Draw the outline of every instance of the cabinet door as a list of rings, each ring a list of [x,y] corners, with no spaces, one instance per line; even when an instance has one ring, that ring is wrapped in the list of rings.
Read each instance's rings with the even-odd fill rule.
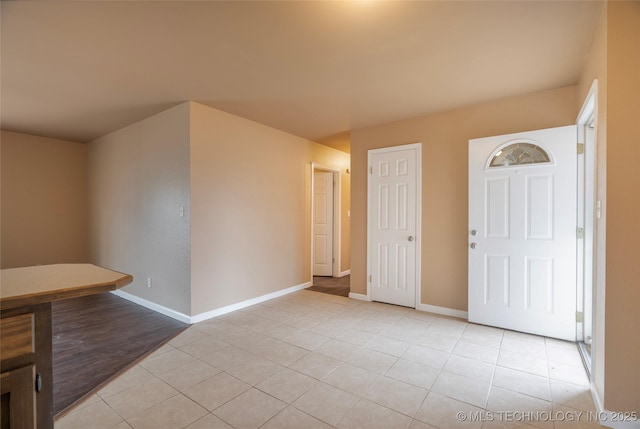
[[[29,365],[17,369],[5,372],[0,375],[1,405],[1,429],[34,429],[36,426],[36,393],[35,388],[36,376],[35,365]]]

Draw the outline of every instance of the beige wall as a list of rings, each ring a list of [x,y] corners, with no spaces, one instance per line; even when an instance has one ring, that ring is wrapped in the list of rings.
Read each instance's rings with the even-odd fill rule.
[[[10,132],[2,131],[0,138],[1,164],[1,268],[8,268],[43,264],[87,262],[87,229],[86,146],[79,143]]]
[[[605,284],[606,262],[605,256],[606,244],[606,222],[607,216],[606,193],[606,185],[607,167],[606,163],[607,131],[607,75],[606,71],[607,61],[607,10],[605,6],[585,65],[578,84],[578,108],[581,108],[595,79],[598,79],[596,138],[596,163],[597,167],[596,180],[596,199],[602,201],[602,214],[596,225],[596,259],[594,265],[595,280],[593,284],[594,290],[594,321],[592,344],[592,369],[593,379],[599,399],[603,402],[604,384],[605,340]]]
[[[134,275],[134,282],[122,289],[134,295],[176,311],[188,315],[191,309],[189,252],[190,246],[189,211],[189,107],[187,102],[93,141],[88,144],[89,191],[90,259],[92,263]],[[147,287],[147,277],[152,277],[152,288]],[[180,217],[180,207],[185,207],[185,216]]]
[[[576,86],[499,100],[441,113],[358,130],[351,133],[352,197],[352,263],[351,291],[366,294],[367,150],[416,142],[423,143],[422,172],[422,303],[467,311],[467,273],[468,139],[573,124],[577,113]]]
[[[191,302],[192,316],[304,283],[310,280],[310,191],[311,161],[326,167],[340,169],[344,183],[349,161],[348,154],[305,140],[257,123],[192,102],[190,106],[191,117]],[[348,240],[343,240],[342,254],[348,253]]]
[[[640,133],[638,126],[640,115],[640,2],[616,2],[608,3],[607,20],[607,79],[606,114],[607,120],[606,135],[606,204],[607,208],[606,235],[605,363],[604,407],[613,411],[640,411],[640,184],[640,170],[637,165],[640,158]]]
[[[595,292],[595,323],[593,343],[593,371],[596,393],[604,408],[613,411],[640,411],[640,338],[638,334],[640,315],[640,232],[637,227],[640,210],[640,176],[636,163],[640,156],[640,135],[636,124],[640,116],[640,49],[640,2],[627,2],[609,1],[606,5],[579,83],[579,102],[585,98],[593,79],[598,79],[597,128],[597,199],[602,201],[602,216],[597,225],[597,248]]]
[[[90,260],[99,265],[133,274],[134,282],[122,290],[185,315],[195,315],[307,282],[310,278],[310,162],[341,170],[343,200],[349,201],[349,155],[344,153],[196,103],[188,102],[91,142],[88,146],[90,242]],[[343,221],[342,270],[349,269],[349,218]],[[146,277],[152,277],[152,288],[147,288]],[[343,204],[343,214],[349,209],[349,204]],[[184,207],[184,216],[180,217],[180,207]]]

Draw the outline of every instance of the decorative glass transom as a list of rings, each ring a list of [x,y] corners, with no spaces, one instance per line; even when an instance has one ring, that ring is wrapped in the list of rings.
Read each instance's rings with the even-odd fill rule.
[[[550,163],[550,158],[544,149],[534,144],[528,143],[520,142],[506,146],[495,154],[489,165],[490,168],[495,167],[513,166],[520,165],[543,163]]]

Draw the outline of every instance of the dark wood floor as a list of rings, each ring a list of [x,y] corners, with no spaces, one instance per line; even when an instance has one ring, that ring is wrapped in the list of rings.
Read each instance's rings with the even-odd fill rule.
[[[309,290],[348,297],[350,289],[350,275],[339,277],[340,278],[328,277],[319,277],[317,276],[313,277],[313,286],[306,288]]]
[[[107,382],[168,341],[189,326],[185,324],[109,293],[101,294],[55,302],[52,306],[54,403],[54,415],[59,417],[79,400],[96,391]]]

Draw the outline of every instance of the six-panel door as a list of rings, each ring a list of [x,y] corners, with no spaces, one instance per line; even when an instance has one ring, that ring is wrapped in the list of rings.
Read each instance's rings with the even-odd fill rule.
[[[575,341],[576,272],[576,126],[565,127],[470,140],[469,147],[469,321],[514,330]]]
[[[391,148],[380,151],[370,151],[369,198],[369,270],[370,276],[369,287],[372,300],[415,308],[416,300],[417,265],[416,252],[419,241],[417,223],[417,213],[418,195],[417,174],[418,150],[413,144],[411,148]]]

